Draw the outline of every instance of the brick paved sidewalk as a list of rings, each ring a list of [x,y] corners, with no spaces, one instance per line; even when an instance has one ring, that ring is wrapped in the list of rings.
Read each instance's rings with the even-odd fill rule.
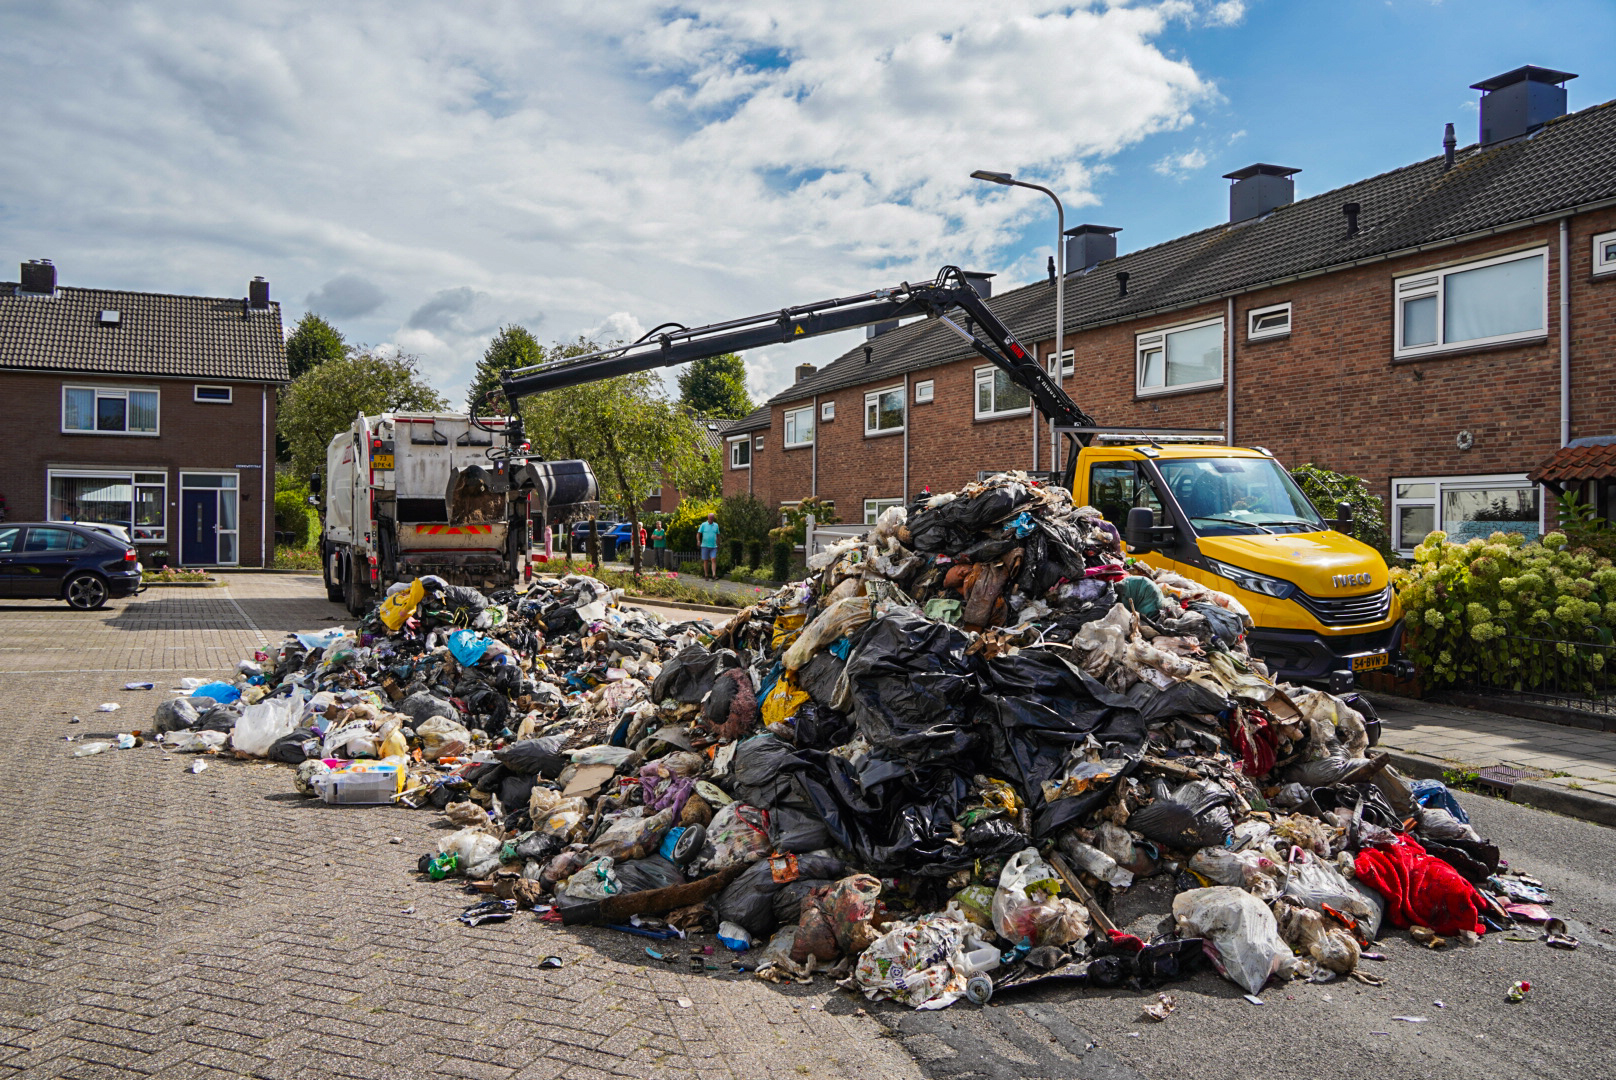
[[[319,629],[343,618],[314,577],[238,574],[225,589],[152,591],[94,613],[74,613],[61,603],[0,601],[0,703],[8,723],[0,751],[0,814],[10,827],[10,865],[0,884],[0,1080],[13,1077],[727,1077],[919,1077],[914,1060],[851,998],[826,983],[780,990],[749,977],[695,976],[644,956],[646,941],[601,929],[561,930],[524,915],[505,925],[466,929],[452,918],[473,900],[448,883],[418,882],[413,863],[442,834],[441,815],[384,807],[331,807],[294,795],[286,767],[219,760],[199,775],[187,771],[192,759],[149,747],[74,760],[64,734],[91,736],[148,727],[153,708],[180,675],[217,673],[291,629]],[[159,691],[126,692],[124,681],[157,680]],[[535,967],[548,954],[564,959],[559,971]],[[106,700],[123,706],[113,715],[93,712]]]

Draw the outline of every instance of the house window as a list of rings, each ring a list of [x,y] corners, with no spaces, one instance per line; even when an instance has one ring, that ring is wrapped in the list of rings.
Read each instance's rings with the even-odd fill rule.
[[[864,499],[864,525],[874,525],[882,513],[892,507],[903,505],[903,500],[895,498],[886,498],[882,499]]]
[[[829,422],[834,420],[835,414],[835,401],[829,401],[821,404],[820,409],[820,417],[822,422]]]
[[[1291,332],[1291,303],[1288,303],[1250,310],[1248,314],[1248,340],[1254,341],[1285,336]]]
[[[934,399],[934,380],[925,380],[914,383],[914,400],[916,404],[931,403]]]
[[[1074,353],[1071,349],[1061,353],[1059,371],[1057,375],[1054,352],[1046,354],[1046,367],[1050,375],[1055,378],[1060,379],[1071,377],[1074,372]]]
[[[50,470],[48,474],[48,497],[47,520],[66,522],[89,522],[122,526],[136,542],[163,542],[167,538],[165,517],[167,476],[164,472],[118,472]]]
[[[1599,275],[1616,273],[1616,232],[1606,232],[1592,237],[1593,248],[1592,269],[1593,274]]]
[[[865,394],[865,436],[881,435],[902,432],[905,424],[905,400],[902,386],[886,389]]]
[[[751,441],[749,437],[743,437],[729,440],[730,460],[730,466],[732,470],[749,468],[751,463]]]
[[[1542,535],[1539,490],[1521,474],[1395,479],[1392,484],[1393,547],[1407,556],[1431,531],[1441,528],[1452,542],[1462,543],[1497,531],[1522,533],[1529,541]]]
[[[814,441],[814,409],[810,406],[785,412],[783,416],[784,448],[790,448],[810,446]]]
[[[1137,394],[1144,395],[1222,385],[1224,321],[1220,318],[1140,335],[1136,338]]]
[[[1543,337],[1547,315],[1547,249],[1538,249],[1396,279],[1395,340],[1394,356],[1406,357],[1464,347]]]
[[[231,403],[233,391],[231,386],[211,386],[197,385],[194,389],[194,401],[209,403]]]
[[[64,433],[83,433],[156,435],[158,431],[158,391],[64,385],[61,428]]]
[[[765,440],[763,436],[760,435],[754,438],[754,451],[763,451],[765,444]]]
[[[1025,415],[1030,411],[1030,394],[1025,387],[1020,386],[1003,371],[995,367],[983,367],[975,370],[975,418],[980,420]]]

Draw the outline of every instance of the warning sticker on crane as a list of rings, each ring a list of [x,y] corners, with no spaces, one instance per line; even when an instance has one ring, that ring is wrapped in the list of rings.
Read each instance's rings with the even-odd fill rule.
[[[484,535],[492,533],[494,527],[488,524],[474,525],[422,524],[416,524],[415,529],[417,535]]]

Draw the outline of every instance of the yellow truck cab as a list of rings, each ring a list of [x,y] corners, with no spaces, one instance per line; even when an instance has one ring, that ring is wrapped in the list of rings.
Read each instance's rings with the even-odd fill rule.
[[[1207,443],[1174,443],[1168,435],[1137,436],[1100,434],[1069,465],[1074,500],[1098,508],[1123,536],[1130,554],[1236,597],[1250,612],[1256,625],[1249,638],[1250,652],[1261,657],[1279,680],[1328,684],[1338,694],[1352,689],[1357,674],[1389,667],[1403,673],[1401,612],[1382,556],[1374,549],[1348,535],[1350,517],[1324,518],[1268,450]]]

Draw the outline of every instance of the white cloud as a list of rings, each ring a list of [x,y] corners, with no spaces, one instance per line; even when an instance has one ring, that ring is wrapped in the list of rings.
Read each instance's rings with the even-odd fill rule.
[[[65,282],[239,296],[252,274],[269,276],[276,296],[324,306],[352,341],[385,340],[415,353],[455,401],[491,331],[516,320],[547,340],[589,331],[615,337],[671,319],[692,325],[932,274],[942,263],[1003,267],[1024,226],[1043,223],[1043,199],[967,180],[972,168],[1006,169],[1056,187],[1071,208],[1092,200],[1091,181],[1108,156],[1154,133],[1183,129],[1214,92],[1186,60],[1167,57],[1155,42],[1170,21],[1231,23],[1244,13],[1235,0],[1221,4],[942,0],[923,6],[690,0],[675,10],[653,0],[535,6],[510,1],[461,6],[399,0],[385,18],[307,0],[274,5],[169,1],[111,6],[73,1],[0,8],[0,138],[0,213],[14,258],[55,257]],[[757,393],[785,386],[795,363],[830,359],[854,342],[848,337],[749,356]]]
[[[1243,0],[1221,0],[1212,4],[1206,13],[1205,20],[1209,25],[1227,27],[1239,24],[1244,18],[1246,5]]]
[[[1193,172],[1204,168],[1208,161],[1207,155],[1198,147],[1187,151],[1176,153],[1170,153],[1153,164],[1152,168],[1157,174],[1179,179],[1183,179]]]

